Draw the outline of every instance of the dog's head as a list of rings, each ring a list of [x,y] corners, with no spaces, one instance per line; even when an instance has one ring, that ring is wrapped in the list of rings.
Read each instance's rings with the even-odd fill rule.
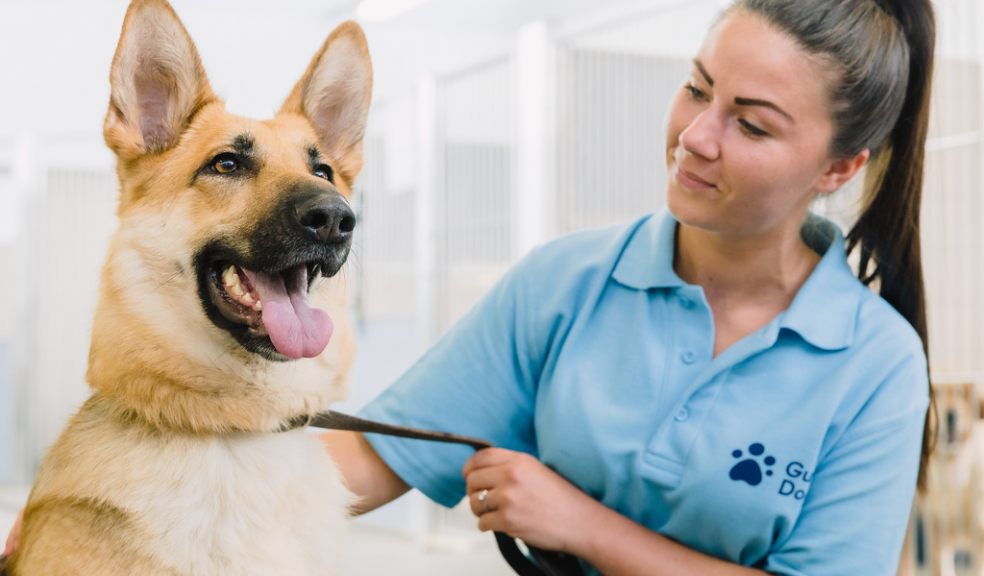
[[[322,307],[326,294],[318,279],[337,275],[349,253],[356,218],[349,204],[352,184],[362,165],[362,141],[371,94],[371,67],[364,35],[356,23],[345,23],[332,32],[274,118],[262,121],[231,115],[211,89],[193,42],[166,0],[134,0],[128,11],[111,70],[111,99],[104,126],[105,141],[116,155],[121,189],[119,208],[120,225],[104,270],[102,292],[94,330],[90,382],[109,361],[152,365],[159,371],[162,357],[175,357],[186,365],[162,375],[166,381],[213,378],[188,367],[197,365],[254,375],[285,361],[320,356],[332,335],[335,323]],[[126,353],[99,354],[115,338]]]

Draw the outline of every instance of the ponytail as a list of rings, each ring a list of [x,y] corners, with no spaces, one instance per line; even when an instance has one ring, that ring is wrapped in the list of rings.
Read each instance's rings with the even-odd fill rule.
[[[869,165],[866,177],[864,207],[862,214],[847,236],[848,253],[859,250],[859,276],[866,285],[877,280],[879,294],[906,318],[920,336],[927,358],[929,353],[924,281],[921,259],[920,223],[925,151],[929,120],[931,87],[934,64],[935,28],[933,12],[928,0],[894,2],[897,7],[890,12],[899,22],[908,42],[910,59],[906,95],[900,115],[891,133],[888,144]],[[926,415],[919,475],[919,488],[925,489],[928,458],[934,447],[936,435],[935,401],[932,384],[929,388],[930,405]],[[890,4],[884,0],[880,5]]]

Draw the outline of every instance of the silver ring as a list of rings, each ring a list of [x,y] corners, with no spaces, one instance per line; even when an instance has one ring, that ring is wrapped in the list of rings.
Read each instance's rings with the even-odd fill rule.
[[[485,503],[487,499],[489,493],[489,489],[483,489],[478,493],[477,497],[477,501],[480,503]]]

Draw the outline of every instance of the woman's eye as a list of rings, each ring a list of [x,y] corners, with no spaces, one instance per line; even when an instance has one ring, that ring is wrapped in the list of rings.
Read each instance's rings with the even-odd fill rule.
[[[212,160],[211,167],[215,173],[224,175],[234,173],[240,166],[239,161],[231,154],[226,153],[219,155]]]
[[[333,171],[331,167],[325,164],[318,164],[314,169],[313,174],[318,177],[326,180],[333,183]]]
[[[749,134],[757,137],[762,136],[766,136],[769,134],[760,128],[749,122],[747,120],[741,119],[739,123],[744,131]]]
[[[690,82],[685,85],[685,89],[693,100],[701,102],[706,101],[707,95],[704,91],[700,89]]]

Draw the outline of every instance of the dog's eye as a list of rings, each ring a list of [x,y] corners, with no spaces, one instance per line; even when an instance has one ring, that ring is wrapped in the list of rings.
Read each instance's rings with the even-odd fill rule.
[[[239,162],[234,155],[228,153],[224,153],[215,157],[211,163],[211,167],[214,172],[218,174],[230,174],[236,171],[240,166]]]
[[[313,174],[318,177],[326,180],[333,183],[333,171],[331,167],[325,164],[320,164],[314,167]]]

